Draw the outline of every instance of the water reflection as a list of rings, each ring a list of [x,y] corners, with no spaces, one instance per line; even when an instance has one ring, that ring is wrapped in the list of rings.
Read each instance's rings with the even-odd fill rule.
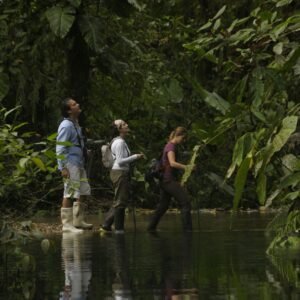
[[[291,293],[294,289],[300,289],[300,261],[299,252],[288,251],[287,249],[283,249],[283,251],[279,251],[268,256],[269,259],[277,272],[278,276],[273,275],[271,270],[267,270],[267,277],[269,282],[278,290],[282,287],[288,287],[288,289]]]
[[[154,299],[185,299],[189,300],[198,299],[198,291],[195,284],[189,279],[189,275],[192,264],[192,233],[186,233],[180,236],[179,242],[176,246],[176,251],[175,253],[168,237],[159,235],[158,233],[149,233],[149,237],[151,242],[151,246],[153,253],[157,255],[159,259],[155,268],[153,268],[151,276],[151,284],[153,288],[153,293]],[[158,278],[157,272],[161,274]]]
[[[65,282],[63,291],[60,292],[60,300],[71,300],[78,299],[82,300],[87,299],[88,295],[89,284],[91,279],[92,272],[91,271],[91,237],[92,237],[90,233],[72,233],[67,232],[62,234],[62,250],[63,268],[65,275]]]
[[[112,293],[113,299],[132,300],[132,292],[130,286],[128,259],[129,254],[127,253],[124,234],[117,234],[112,237],[113,239],[112,241],[114,246],[113,249],[113,258],[112,256],[113,261],[114,277],[112,285]]]
[[[166,216],[160,232],[156,235],[145,232],[147,220],[137,219],[139,224],[137,232],[129,228],[124,235],[112,234],[100,237],[98,233],[88,232],[81,234],[67,234],[53,237],[53,245],[61,245],[45,254],[41,251],[40,243],[32,244],[28,251],[37,258],[37,275],[31,274],[30,280],[36,282],[35,295],[28,299],[57,299],[59,294],[61,299],[125,299],[151,300],[166,299],[225,299],[273,299],[300,299],[299,274],[300,263],[299,252],[294,255],[287,253],[274,258],[266,256],[265,252],[269,243],[264,234],[263,229],[268,220],[264,217],[252,214],[238,218],[231,231],[229,224],[230,219],[225,214],[213,216],[201,216],[201,230],[186,235],[180,231],[180,216]],[[0,299],[14,299],[9,297],[8,291],[0,291]]]

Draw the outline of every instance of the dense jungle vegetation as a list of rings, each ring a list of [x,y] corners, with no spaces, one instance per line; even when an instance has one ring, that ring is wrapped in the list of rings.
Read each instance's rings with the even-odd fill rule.
[[[279,229],[285,234],[299,229],[300,144],[298,119],[300,108],[299,94],[300,74],[300,3],[292,0],[231,1],[183,0],[64,0],[56,1],[18,0],[1,0],[0,6],[0,193],[2,214],[14,211],[31,214],[39,209],[60,206],[61,183],[56,168],[56,159],[54,151],[55,135],[60,117],[60,100],[70,95],[80,102],[83,112],[81,122],[91,140],[107,139],[107,128],[113,119],[120,118],[128,121],[133,131],[130,142],[132,150],[145,152],[147,159],[135,167],[134,202],[141,207],[153,207],[156,200],[155,192],[145,183],[143,175],[148,162],[159,155],[171,129],[179,125],[189,128],[189,140],[185,146],[183,159],[189,160],[195,145],[200,146],[196,161],[197,169],[189,178],[187,186],[193,198],[193,207],[252,208],[271,206],[281,207],[285,215]],[[97,151],[90,170],[95,202],[110,196],[110,188],[106,170],[101,166]],[[286,228],[287,217],[290,224]]]

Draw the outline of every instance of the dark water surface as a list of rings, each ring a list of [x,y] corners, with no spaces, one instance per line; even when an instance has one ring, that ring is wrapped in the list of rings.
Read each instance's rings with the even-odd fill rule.
[[[300,287],[299,278],[294,282],[285,276],[265,253],[269,240],[263,231],[273,215],[260,213],[242,214],[233,217],[228,213],[219,212],[215,214],[200,213],[199,225],[197,215],[194,215],[194,233],[181,233],[180,215],[172,214],[164,216],[158,234],[149,234],[145,230],[149,216],[137,216],[137,232],[134,233],[131,217],[126,218],[126,232],[123,236],[114,234],[102,236],[94,232],[86,232],[82,234],[68,234],[48,236],[53,245],[47,255],[41,251],[40,242],[33,242],[26,246],[25,250],[35,256],[37,263],[37,271],[31,276],[35,286],[32,299],[157,299],[294,299],[300,299]],[[299,259],[291,254],[284,254],[283,264],[288,267],[300,268]],[[0,299],[13,299],[7,294]],[[95,219],[95,223],[99,224],[99,220]]]

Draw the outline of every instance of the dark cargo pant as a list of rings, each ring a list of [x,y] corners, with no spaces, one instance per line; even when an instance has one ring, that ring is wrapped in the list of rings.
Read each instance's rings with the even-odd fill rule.
[[[162,216],[164,215],[168,208],[172,197],[174,197],[181,207],[182,226],[184,231],[188,231],[192,230],[191,206],[189,196],[186,190],[181,186],[179,182],[175,181],[170,181],[168,182],[162,182],[161,185],[160,197],[160,201],[151,219],[147,229],[150,231],[155,230]]]
[[[114,200],[113,204],[108,213],[106,217],[103,225],[106,227],[111,227],[112,224],[115,223],[115,230],[124,230],[124,225],[125,209],[128,204],[130,188],[129,175],[129,171],[119,170],[110,170],[110,178],[112,182],[113,186],[114,194]]]

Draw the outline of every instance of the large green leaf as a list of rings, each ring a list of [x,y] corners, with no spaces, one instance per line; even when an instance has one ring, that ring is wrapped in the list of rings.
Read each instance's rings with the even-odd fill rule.
[[[273,139],[268,146],[261,150],[259,158],[256,163],[255,170],[255,174],[258,174],[257,191],[259,199],[261,205],[264,205],[266,198],[266,182],[267,178],[265,176],[265,170],[273,155],[277,152],[281,150],[288,140],[291,134],[296,130],[297,124],[297,116],[288,116],[282,120],[282,125],[280,130]]]
[[[253,137],[251,133],[246,133],[246,134],[239,138],[236,143],[234,148],[231,166],[229,168],[226,175],[226,178],[230,178],[234,172],[235,168],[240,166],[243,160],[245,155],[250,151],[253,146],[254,141]]]
[[[284,173],[288,175],[289,174],[292,172],[296,171],[300,171],[300,159],[295,156],[296,155],[290,154],[288,154],[281,158],[282,162],[282,166]]]
[[[294,187],[298,185],[300,182],[300,172],[295,172],[297,173],[294,173],[285,177],[280,183],[279,186],[280,189],[286,188],[290,186]]]
[[[276,134],[274,138],[271,143],[261,150],[263,163],[258,167],[256,165],[256,174],[258,171],[263,172],[264,172],[265,168],[270,161],[273,155],[277,152],[281,150],[288,140],[291,134],[296,130],[297,126],[298,117],[296,116],[289,116],[285,118],[284,118],[282,122],[282,125],[280,131]]]
[[[96,52],[100,51],[101,45],[101,23],[99,18],[87,15],[85,16],[80,17],[79,22],[80,30],[83,36],[85,41],[90,48]]]
[[[233,155],[232,160],[231,166],[229,168],[226,175],[226,178],[230,178],[232,175],[236,167],[240,165],[243,159],[244,147],[244,140],[245,136],[241,136],[237,141],[234,147]]]
[[[71,28],[75,19],[75,8],[70,6],[66,7],[58,6],[54,6],[46,11],[46,16],[49,22],[51,30],[53,31],[55,35],[59,36],[60,38],[64,38],[67,34]]]
[[[264,205],[266,200],[266,195],[267,183],[267,179],[264,173],[261,173],[259,177],[258,178],[256,191],[258,196],[258,198],[260,205]]]
[[[207,91],[207,95],[204,99],[205,102],[219,111],[223,114],[225,115],[225,113],[229,110],[230,106],[230,104],[220,96],[217,93],[213,92],[211,93]]]
[[[223,114],[225,115],[225,114],[230,108],[230,103],[225,100],[220,96],[217,93],[213,92],[212,93],[203,88],[201,84],[192,78],[188,76],[187,80],[191,83],[194,88],[201,96],[205,102],[219,111]]]
[[[298,117],[296,116],[289,116],[285,118],[284,118],[282,122],[282,126],[279,132],[274,138],[272,144],[272,153],[278,152],[284,146],[288,140],[291,134],[295,131],[297,127]],[[270,159],[269,157],[268,160]]]

